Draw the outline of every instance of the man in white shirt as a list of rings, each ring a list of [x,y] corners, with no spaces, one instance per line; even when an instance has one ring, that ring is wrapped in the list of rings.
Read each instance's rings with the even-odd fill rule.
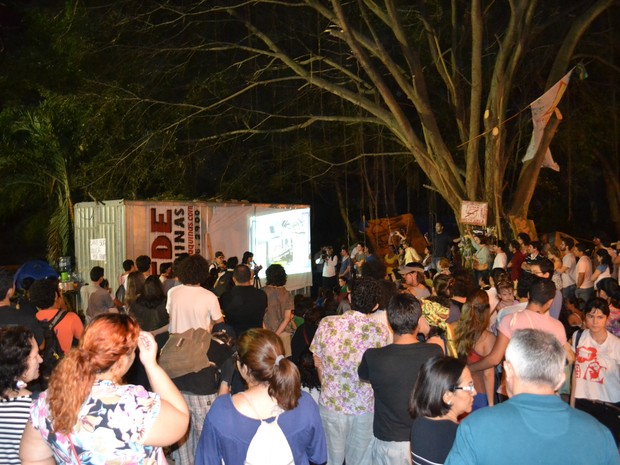
[[[333,246],[327,246],[322,251],[320,258],[316,260],[317,265],[323,263],[322,278],[322,288],[325,289],[334,290],[337,284],[337,273],[336,271],[338,263],[338,256],[334,254]]]
[[[190,329],[203,328],[211,332],[213,325],[224,322],[218,299],[214,293],[202,287],[201,283],[206,282],[209,276],[209,266],[207,260],[199,255],[191,255],[181,262],[176,273],[182,285],[171,288],[168,292],[168,298],[166,307],[170,316],[170,324],[169,329],[170,333],[182,333]]]
[[[562,259],[562,267],[557,270],[561,273],[562,285],[562,292],[564,299],[574,297],[576,288],[575,281],[575,277],[576,259],[572,251],[574,244],[574,240],[569,237],[562,237],[562,240],[560,244],[560,251],[565,254]]]
[[[506,270],[507,264],[507,256],[503,249],[503,242],[498,240],[498,243],[490,246],[490,250],[495,254],[494,262],[493,263],[492,270],[497,268],[501,268]]]
[[[87,315],[88,308],[90,296],[96,292],[97,290],[101,289],[100,285],[103,280],[104,276],[104,269],[99,266],[94,266],[90,271],[89,275],[91,283],[83,285],[80,289],[80,298],[83,314]]]
[[[575,273],[576,288],[575,295],[586,302],[594,296],[594,288],[592,278],[592,263],[590,258],[587,254],[587,245],[580,243],[575,246],[574,253],[578,260]]]

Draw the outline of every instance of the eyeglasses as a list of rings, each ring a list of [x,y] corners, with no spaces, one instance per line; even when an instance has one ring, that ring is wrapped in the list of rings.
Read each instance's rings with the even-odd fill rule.
[[[461,390],[471,392],[473,392],[475,389],[473,385],[468,385],[464,386],[456,386],[452,389],[455,391],[456,390]]]

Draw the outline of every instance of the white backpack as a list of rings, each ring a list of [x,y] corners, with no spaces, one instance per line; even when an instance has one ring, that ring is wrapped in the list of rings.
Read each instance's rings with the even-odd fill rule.
[[[272,421],[268,422],[261,418],[254,406],[250,401],[248,397],[244,395],[248,403],[255,412],[259,418],[261,423],[250,443],[244,463],[244,465],[294,465],[294,460],[291,448],[283,432],[278,423],[279,413]]]

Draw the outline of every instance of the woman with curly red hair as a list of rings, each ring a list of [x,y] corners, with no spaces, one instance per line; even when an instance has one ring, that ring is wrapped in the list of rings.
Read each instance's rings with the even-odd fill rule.
[[[175,443],[187,430],[189,419],[188,408],[181,394],[156,361],[157,347],[152,335],[140,331],[139,325],[128,315],[107,313],[94,318],[85,330],[78,347],[71,350],[55,369],[51,376],[48,390],[41,394],[31,411],[31,416],[22,440],[20,455],[23,464],[79,463],[84,464],[131,463],[166,464],[161,447]],[[136,347],[140,348],[140,357],[154,392],[148,392],[142,386],[122,384],[122,378],[134,360]]]

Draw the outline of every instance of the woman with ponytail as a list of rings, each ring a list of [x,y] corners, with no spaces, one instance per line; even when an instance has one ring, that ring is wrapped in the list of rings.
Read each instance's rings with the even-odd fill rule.
[[[248,463],[293,464],[325,463],[327,459],[326,441],[317,405],[308,393],[301,392],[300,377],[296,364],[284,357],[284,348],[281,340],[274,332],[264,329],[250,329],[242,334],[238,341],[238,368],[248,387],[247,391],[231,396],[220,396],[207,414],[195,458],[195,465],[225,465]]]
[[[140,331],[139,325],[128,315],[105,313],[94,318],[86,328],[78,347],[71,350],[61,361],[52,373],[47,391],[43,392],[33,406],[30,419],[23,436],[20,453],[22,464],[104,464],[108,463],[167,464],[161,447],[174,443],[186,432],[189,420],[188,408],[181,394],[156,361],[157,347],[152,335]],[[134,360],[136,347],[140,348],[140,357],[154,392],[148,392],[142,386],[122,384],[122,379]]]

